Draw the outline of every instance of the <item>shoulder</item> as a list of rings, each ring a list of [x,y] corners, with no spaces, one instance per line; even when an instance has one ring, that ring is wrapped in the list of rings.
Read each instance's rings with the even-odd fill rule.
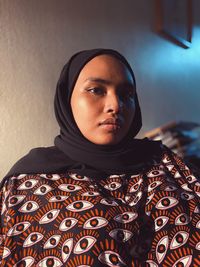
[[[12,176],[16,176],[22,174],[27,174],[48,173],[54,173],[66,171],[70,165],[71,166],[74,162],[73,160],[72,160],[65,154],[55,146],[50,146],[52,147],[41,147],[35,148],[30,150],[29,153],[17,161],[3,179],[1,184],[7,179]]]
[[[190,162],[186,161],[182,157],[175,153],[170,149],[166,146],[163,146],[163,152],[162,156],[161,163],[167,170],[175,179],[177,183],[180,183],[180,186],[184,188],[184,187],[188,183],[189,187],[196,187],[192,190],[196,191],[197,186],[199,191],[200,187],[199,189],[200,174],[200,170]],[[199,192],[198,195],[199,197]]]
[[[160,154],[154,156],[154,161],[153,159],[154,164],[153,165],[157,166],[159,165],[164,167],[168,169],[170,172],[175,169],[180,171],[184,170],[188,170],[191,169],[187,161],[186,163],[185,160],[180,156],[174,152],[169,148],[165,145],[161,143],[160,146]]]
[[[0,184],[0,188],[2,188],[2,186],[5,182],[7,180],[12,176],[21,175],[19,174],[26,173],[31,173],[31,169],[34,169],[34,166],[41,165],[47,160],[48,156],[50,157],[51,155],[55,154],[55,150],[56,151],[54,146],[50,147],[39,147],[31,149],[28,153],[21,158],[14,164],[6,175],[2,180]]]
[[[54,165],[58,162],[63,160],[64,158],[63,152],[54,146],[50,146],[52,147],[38,147],[30,150],[29,153],[24,156],[17,161],[6,175],[6,177],[8,177],[12,175],[17,175],[23,173],[31,173],[42,172],[49,171],[48,169],[48,168],[52,168],[50,171],[53,171]]]

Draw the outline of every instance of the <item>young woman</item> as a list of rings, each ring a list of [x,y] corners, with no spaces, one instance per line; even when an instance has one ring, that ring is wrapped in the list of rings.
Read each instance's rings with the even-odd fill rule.
[[[199,195],[199,182],[182,160],[159,142],[151,141],[146,138],[141,140],[134,138],[141,128],[141,116],[133,71],[125,58],[116,51],[108,49],[94,49],[80,52],[74,55],[64,67],[57,85],[55,100],[55,114],[60,127],[60,134],[55,139],[55,146],[30,150],[28,155],[17,162],[1,183],[1,217],[0,250],[1,266],[46,266],[93,267],[108,266],[112,267],[159,266],[200,266],[200,232]]]

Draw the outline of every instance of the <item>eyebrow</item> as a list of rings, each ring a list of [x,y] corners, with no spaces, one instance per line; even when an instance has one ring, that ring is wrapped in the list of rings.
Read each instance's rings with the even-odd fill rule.
[[[100,78],[92,77],[90,77],[84,80],[86,81],[83,82],[91,81],[92,82],[96,82],[108,85],[109,84],[111,84],[111,81]]]
[[[86,81],[83,82],[92,81],[90,82],[95,82],[107,85],[113,84],[112,83],[111,81],[100,78],[94,77],[90,77],[84,80]],[[130,82],[123,82],[121,85],[135,88],[134,82],[133,84]]]

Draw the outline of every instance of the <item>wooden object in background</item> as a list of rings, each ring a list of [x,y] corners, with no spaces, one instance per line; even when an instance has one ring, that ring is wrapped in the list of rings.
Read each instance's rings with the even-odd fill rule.
[[[192,38],[192,12],[193,0],[156,0],[156,31],[162,36],[166,39],[184,48],[189,48],[191,44]]]

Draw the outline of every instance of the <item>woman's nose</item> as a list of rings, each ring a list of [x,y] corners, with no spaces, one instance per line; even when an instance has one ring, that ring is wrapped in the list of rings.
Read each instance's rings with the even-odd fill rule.
[[[119,113],[122,111],[123,107],[123,102],[117,94],[113,94],[109,96],[107,96],[105,107],[106,111],[106,112]]]

